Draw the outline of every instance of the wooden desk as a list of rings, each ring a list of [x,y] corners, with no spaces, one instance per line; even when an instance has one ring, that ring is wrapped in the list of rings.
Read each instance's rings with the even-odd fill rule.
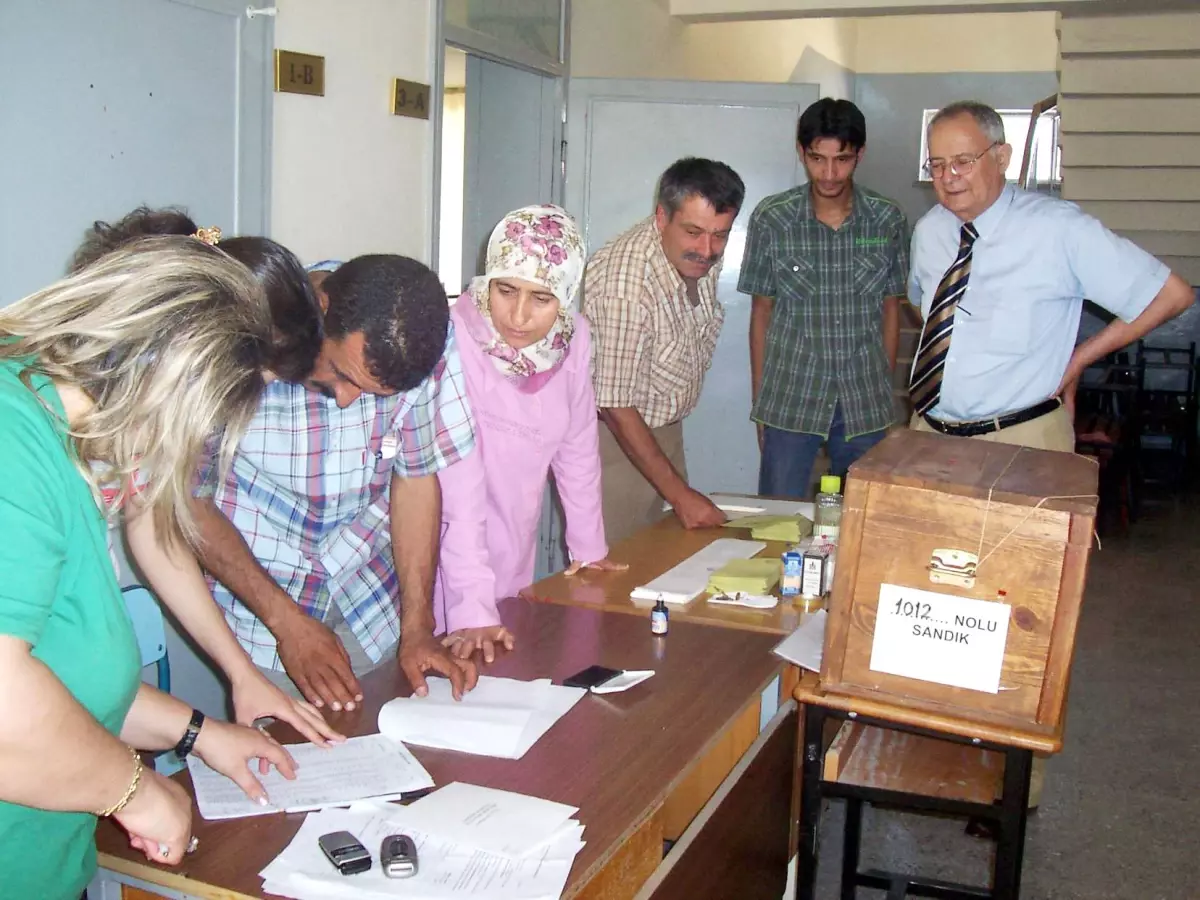
[[[630,568],[622,572],[598,572],[585,569],[576,575],[568,577],[560,573],[545,578],[523,591],[521,595],[542,602],[569,605],[634,615],[649,619],[651,603],[633,601],[629,596],[632,590],[666,571],[718,538],[750,539],[748,530],[720,527],[687,531],[671,516],[619,542],[610,549],[610,559],[629,564]],[[784,600],[773,610],[761,611],[707,603],[707,595],[702,595],[688,605],[670,607],[670,623],[689,622],[782,635],[791,634],[801,623],[803,611]],[[770,542],[758,555],[780,557],[788,545],[782,542]]]
[[[780,663],[770,652],[777,638],[747,630],[721,630],[676,623],[664,639],[651,636],[648,619],[514,599],[501,603],[501,614],[518,636],[518,648],[487,667],[486,674],[526,679],[549,676],[556,682],[594,662],[620,668],[654,668],[655,678],[624,695],[586,696],[520,760],[512,761],[412,748],[439,785],[458,780],[535,795],[580,807],[578,818],[586,828],[586,846],[576,859],[564,897],[603,900],[633,897],[663,861],[664,806],[717,746],[753,712],[756,735],[759,695],[780,672]],[[160,868],[129,849],[125,834],[110,822],[101,822],[97,835],[101,867],[143,887],[162,887],[169,896],[229,900],[264,897],[258,872],[285,847],[302,822],[303,815],[277,815],[222,822],[196,821],[200,850],[177,869]],[[777,897],[782,895],[789,819],[776,815],[775,854],[756,859],[728,849],[724,859],[712,848],[688,861],[712,871],[757,867],[762,893],[748,892],[745,897]],[[363,680],[365,700],[361,710],[331,716],[331,723],[350,735],[375,732],[378,708],[390,698],[411,692],[393,661]],[[746,794],[732,791],[739,779],[725,776],[716,805],[745,806]],[[778,784],[792,772],[764,762],[754,776]],[[797,730],[794,709],[781,710],[771,734]],[[787,753],[777,741],[759,741],[776,761]],[[284,741],[297,738],[289,729],[281,730]],[[764,858],[772,863],[764,876]],[[187,774],[178,776],[191,788]]]

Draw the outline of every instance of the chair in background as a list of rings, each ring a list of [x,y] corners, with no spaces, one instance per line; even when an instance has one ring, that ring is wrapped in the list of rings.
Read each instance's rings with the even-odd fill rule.
[[[140,653],[143,667],[154,664],[157,670],[157,688],[169,694],[171,686],[170,671],[163,615],[157,600],[145,586],[136,585],[123,588],[122,592],[131,618]]]
[[[1138,400],[1138,442],[1144,480],[1176,492],[1186,487],[1195,466],[1198,420],[1196,395],[1197,383],[1196,342],[1183,346],[1152,346],[1141,340],[1137,346],[1137,362],[1143,373]]]
[[[1100,502],[1096,526],[1103,531],[1114,517],[1126,531],[1137,516],[1140,494],[1139,402],[1145,370],[1140,361],[1131,364],[1127,352],[1108,354],[1085,371],[1076,395],[1075,428],[1077,453],[1095,458],[1099,466],[1099,484]]]

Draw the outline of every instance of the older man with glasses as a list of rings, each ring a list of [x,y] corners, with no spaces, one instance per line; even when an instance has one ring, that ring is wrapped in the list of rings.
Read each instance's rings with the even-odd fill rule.
[[[1012,155],[998,112],[982,103],[960,102],[941,109],[929,123],[927,168],[940,204],[925,215],[914,229],[909,299],[920,306],[924,324],[910,379],[914,428],[1051,450],[1074,451],[1073,404],[1075,387],[1084,369],[1096,360],[1131,343],[1187,308],[1194,300],[1193,288],[1154,257],[1111,231],[1071,203],[1039,193],[1026,192],[1007,183],[1005,174]],[[1076,346],[1083,298],[1091,300],[1118,317],[1103,330]]]
[[[998,112],[979,102],[959,102],[941,109],[929,123],[927,169],[940,202],[914,228],[909,298],[920,305],[924,323],[910,379],[914,429],[1057,451],[1074,452],[1073,399],[1079,376],[1093,361],[1136,340],[1184,310],[1195,300],[1192,288],[1153,256],[1112,232],[1070,202],[1009,186],[1005,174],[1012,155]],[[1083,298],[1088,298],[1118,317],[1096,335],[1076,345]],[[1045,774],[1040,758],[1032,772],[1029,807],[1039,806]],[[968,832],[988,837],[987,822],[972,820]]]

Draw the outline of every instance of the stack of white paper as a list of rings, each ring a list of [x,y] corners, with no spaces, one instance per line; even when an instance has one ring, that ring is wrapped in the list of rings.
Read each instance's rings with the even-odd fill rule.
[[[780,657],[801,667],[816,672],[820,671],[823,652],[823,645],[827,614],[823,608],[805,616],[800,626],[788,637],[775,647],[773,652]]]
[[[417,745],[509,759],[519,759],[587,692],[583,689],[553,685],[548,678],[527,682],[482,675],[474,689],[457,701],[453,700],[449,681],[439,678],[428,678],[429,693],[424,697],[397,698],[383,705],[377,722],[382,733],[393,740]]]
[[[802,515],[811,520],[814,515],[814,504],[810,502],[782,500],[756,496],[746,496],[718,493],[712,493],[707,497],[732,520],[753,515],[769,514],[780,515]],[[664,512],[672,509],[670,504],[664,504]]]
[[[714,541],[646,585],[634,589],[629,596],[636,601],[656,602],[660,597],[665,603],[687,604],[706,589],[710,576],[728,562],[739,559],[749,559],[767,546],[763,542],[722,538]]]
[[[282,812],[296,812],[347,804],[368,798],[395,799],[406,793],[434,787],[433,778],[404,746],[380,734],[356,737],[329,748],[320,748],[308,743],[291,745],[287,748],[297,764],[296,780],[287,780],[274,769],[260,779],[269,797],[270,805],[260,806],[247,798],[240,787],[226,777],[215,772],[193,755],[187,759],[201,815],[206,819],[226,819]]]
[[[310,814],[288,847],[261,872],[265,892],[299,900],[405,898],[412,900],[448,900],[467,897],[483,900],[557,900],[565,888],[575,856],[583,848],[583,826],[571,818],[575,808],[522,795],[455,783],[408,807],[361,803],[348,810],[328,810]],[[343,877],[325,858],[317,843],[321,835],[342,829],[351,832],[372,855],[372,868],[366,872]],[[379,851],[383,838],[392,834],[409,834],[417,845],[418,874],[406,879],[387,879],[379,867]]]

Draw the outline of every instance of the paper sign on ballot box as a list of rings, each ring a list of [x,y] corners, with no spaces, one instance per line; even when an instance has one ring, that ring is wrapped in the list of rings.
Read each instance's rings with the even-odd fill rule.
[[[881,585],[870,663],[870,670],[941,684],[992,693],[998,693],[1011,609],[1007,604],[955,596],[886,583]]]

